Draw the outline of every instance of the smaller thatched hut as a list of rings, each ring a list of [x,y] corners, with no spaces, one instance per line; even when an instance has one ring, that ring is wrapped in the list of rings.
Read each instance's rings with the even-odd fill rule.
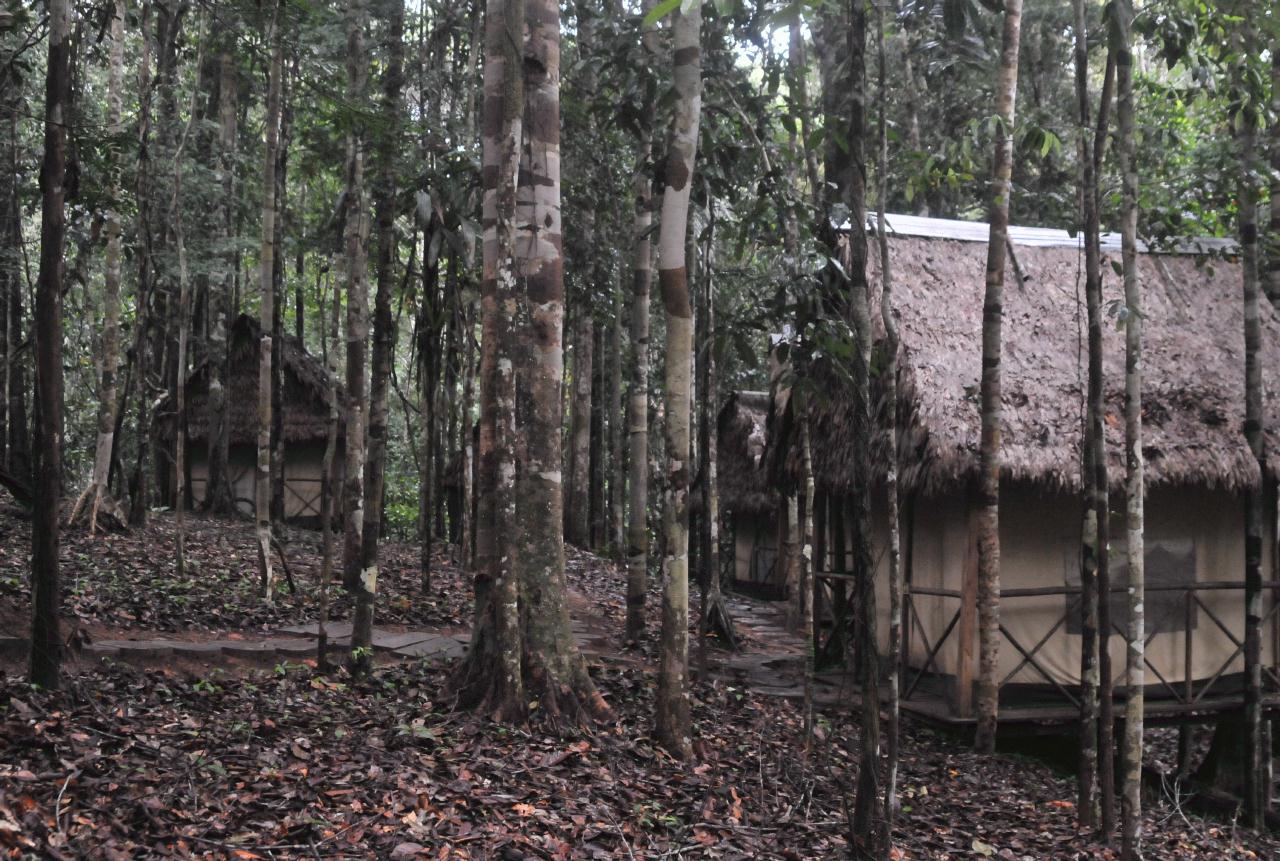
[[[310,354],[296,337],[283,335],[280,358],[283,366],[284,512],[287,520],[304,524],[318,522],[321,512],[321,475],[330,411],[328,376],[322,360]],[[258,410],[258,384],[260,325],[248,315],[239,315],[228,333],[228,400],[230,416],[229,467],[233,492],[238,508],[249,515],[253,510]],[[208,476],[208,410],[209,366],[206,359],[188,377],[186,393],[188,408],[187,432],[191,491],[194,504],[203,502]],[[341,422],[335,460],[340,475],[342,460]]]
[[[742,391],[731,395],[719,412],[717,430],[717,469],[720,509],[725,522],[731,525],[735,550],[733,585],[737,590],[766,597],[781,597],[776,570],[778,565],[779,543],[776,493],[770,488],[764,462],[769,394],[765,392]]]

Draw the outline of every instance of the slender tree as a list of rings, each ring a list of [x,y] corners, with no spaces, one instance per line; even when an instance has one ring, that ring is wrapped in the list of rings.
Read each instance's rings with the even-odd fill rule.
[[[573,349],[573,374],[572,423],[570,433],[570,480],[566,522],[566,538],[569,543],[585,548],[590,546],[590,456],[594,334],[594,320],[588,309],[584,307],[575,311],[576,321]],[[593,229],[584,236],[584,242],[593,242],[594,233]]]
[[[214,295],[210,298],[209,353],[209,387],[207,413],[208,476],[204,504],[210,512],[227,515],[235,511],[235,500],[229,472],[230,404],[226,391],[227,355],[227,334],[231,319],[236,268],[236,253],[232,240],[236,220],[234,203],[238,102],[236,62],[229,46],[224,46],[219,57],[217,161],[221,192],[219,210],[215,216],[217,237],[222,245]]]
[[[260,337],[259,342],[257,448],[255,479],[255,513],[261,595],[269,604],[274,598],[275,579],[271,557],[271,520],[270,516],[271,472],[272,383],[274,294],[273,283],[276,236],[275,229],[275,201],[278,136],[279,132],[281,72],[283,52],[279,18],[280,6],[275,5],[267,37],[272,46],[266,104],[265,140],[263,170],[262,236],[259,277],[260,306],[259,311]]]
[[[1261,344],[1258,217],[1259,191],[1258,183],[1257,136],[1259,100],[1245,97],[1238,136],[1239,154],[1239,234],[1241,250],[1245,361],[1245,409],[1244,436],[1264,478],[1267,474],[1264,429],[1265,409]],[[1264,736],[1262,698],[1262,583],[1265,504],[1264,479],[1245,493],[1245,635],[1244,650],[1245,672],[1245,732],[1241,742],[1244,746],[1244,814],[1251,828],[1264,828],[1266,800],[1262,761]],[[1241,54],[1242,64],[1257,53],[1252,27],[1246,24]],[[1248,93],[1248,80],[1241,80],[1242,93]]]
[[[674,44],[674,115],[666,158],[659,239],[659,279],[668,330],[664,398],[665,409],[666,481],[664,505],[665,571],[656,716],[657,738],[670,754],[685,760],[691,755],[691,725],[688,689],[688,540],[690,472],[690,395],[692,363],[693,314],[686,267],[685,241],[701,111],[700,3],[683,5],[675,14],[672,25]]]
[[[1269,239],[1267,245],[1266,268],[1266,294],[1274,306],[1280,308],[1280,122],[1273,121],[1269,128],[1270,167],[1271,171]],[[1270,48],[1272,62],[1271,73],[1271,112],[1273,117],[1280,117],[1280,31],[1273,36]]]
[[[877,235],[881,282],[880,311],[885,334],[883,347],[886,359],[882,375],[885,395],[885,409],[889,423],[889,454],[885,466],[885,500],[889,533],[887,553],[888,564],[889,608],[886,750],[885,803],[886,833],[891,839],[893,818],[897,802],[897,785],[899,758],[900,673],[903,660],[902,647],[902,607],[903,579],[901,564],[901,533],[898,474],[898,446],[899,440],[897,382],[899,335],[893,312],[893,284],[886,223],[889,166],[887,104],[889,96],[883,10],[877,6],[877,51],[879,102],[878,106]]]
[[[39,272],[35,304],[36,397],[34,492],[31,576],[34,609],[30,653],[30,681],[47,688],[59,687],[63,643],[60,628],[61,591],[59,565],[59,503],[62,475],[63,397],[62,340],[62,294],[66,219],[65,215],[67,134],[70,92],[69,0],[50,0],[48,23],[48,57],[45,86],[44,152],[40,175],[42,198]]]
[[[108,485],[115,438],[117,388],[116,383],[120,336],[120,294],[122,246],[120,213],[115,206],[110,206],[104,217],[107,235],[103,285],[103,314],[98,393],[97,436],[91,480],[68,520],[76,522],[80,510],[87,505],[88,530],[92,535],[97,529],[99,511],[105,504],[114,515],[115,503],[111,499]],[[110,28],[111,38],[108,63],[107,126],[110,134],[117,136],[123,133],[122,108],[124,41],[124,5],[122,0],[113,3]],[[118,173],[111,172],[109,198],[113,200],[120,195]]]
[[[358,673],[369,669],[377,569],[364,567],[363,532],[365,497],[367,383],[366,378],[369,326],[366,246],[370,227],[365,197],[363,138],[358,128],[348,132],[344,232],[344,273],[347,293],[345,326],[346,352],[346,396],[345,463],[343,514],[345,519],[343,565],[345,585],[355,598],[351,647],[351,664]],[[366,14],[365,0],[348,0],[346,11],[347,100],[350,105],[363,105],[368,62],[364,41]]]
[[[996,90],[995,112],[999,122],[990,194],[990,224],[983,317],[981,395],[981,432],[977,530],[978,564],[979,669],[976,688],[977,718],[975,745],[980,752],[994,751],[999,693],[996,675],[998,667],[1000,579],[999,503],[1001,459],[1001,354],[1004,280],[1013,160],[1013,133],[1017,83],[1022,0],[1006,0],[1000,66]]]
[[[383,78],[383,105],[384,125],[379,147],[376,195],[377,241],[377,270],[369,404],[368,446],[364,494],[364,517],[362,540],[362,571],[378,574],[378,541],[382,526],[388,427],[388,394],[395,343],[394,320],[391,307],[396,255],[395,223],[397,203],[395,172],[403,79],[404,0],[385,0],[382,11],[386,24],[386,65]]]
[[[1117,141],[1122,187],[1122,266],[1124,287],[1126,360],[1125,391],[1126,514],[1128,619],[1126,629],[1126,692],[1123,752],[1122,857],[1128,861],[1140,858],[1142,808],[1141,795],[1143,743],[1145,662],[1144,587],[1144,461],[1142,447],[1142,294],[1137,272],[1136,242],[1138,207],[1138,183],[1134,129],[1133,63],[1131,36],[1133,13],[1131,0],[1117,0],[1112,10],[1111,21],[1116,58],[1117,112]]]
[[[1088,88],[1087,18],[1085,0],[1073,0],[1075,81],[1078,113],[1077,148],[1085,262],[1085,289],[1088,325],[1088,392],[1081,474],[1085,503],[1081,551],[1081,712],[1077,810],[1080,823],[1084,828],[1097,824],[1097,798],[1099,711],[1098,622],[1099,515],[1106,516],[1106,509],[1098,507],[1097,447],[1106,445],[1101,429],[1103,402],[1101,355],[1101,274],[1098,238],[1099,230],[1098,199]],[[1105,446],[1102,460],[1105,469]]]
[[[644,632],[649,556],[648,502],[649,494],[648,376],[649,372],[649,306],[652,275],[652,248],[650,239],[653,201],[651,168],[652,134],[651,118],[656,100],[653,82],[646,81],[646,108],[640,112],[637,164],[633,179],[634,211],[631,248],[633,280],[630,308],[630,339],[631,349],[627,415],[628,437],[627,607],[624,639],[630,643],[638,642]],[[649,58],[657,58],[656,27],[644,21],[641,33],[642,46]],[[647,16],[655,0],[643,0],[641,14]]]

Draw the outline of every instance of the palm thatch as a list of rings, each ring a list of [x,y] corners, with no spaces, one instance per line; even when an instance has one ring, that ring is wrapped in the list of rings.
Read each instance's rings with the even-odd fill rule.
[[[766,417],[769,406],[769,393],[743,391],[731,394],[720,411],[717,422],[717,474],[720,508],[730,514],[761,515],[771,513],[776,508],[776,494],[772,492],[764,466]]]
[[[329,387],[327,370],[319,358],[309,353],[296,337],[286,334],[282,336],[281,357],[284,374],[283,402],[284,406],[283,433],[286,442],[325,442],[329,418]],[[258,377],[260,324],[249,315],[239,315],[228,333],[228,399],[231,419],[230,440],[231,445],[251,445],[255,443],[258,426]],[[208,434],[208,403],[209,367],[206,359],[193,371],[187,381],[188,438],[194,441],[206,441]],[[339,388],[339,404],[343,397]]]
[[[1240,265],[1228,257],[1146,253],[1139,255],[1139,276],[1144,292],[1144,444],[1148,486],[1194,486],[1238,491],[1258,485],[1261,474],[1244,440],[1244,355]],[[986,248],[983,242],[899,235],[889,237],[894,284],[894,308],[900,334],[899,376],[902,482],[928,493],[954,490],[975,475],[978,464],[980,349]],[[1065,245],[1019,245],[1010,259],[1004,305],[1002,466],[1004,478],[1034,483],[1047,489],[1078,493],[1087,372],[1082,252]],[[816,479],[833,492],[848,491],[852,477],[853,403],[837,367],[818,365],[811,409]],[[1123,311],[1121,281],[1108,264],[1120,256],[1110,252],[1104,259],[1104,306],[1110,318],[1103,331],[1108,443],[1113,478],[1123,475],[1123,422],[1124,342],[1115,320]],[[770,471],[782,486],[794,486],[799,473],[799,446],[791,444],[789,408],[780,402],[771,427]],[[1280,390],[1273,375],[1267,381],[1269,474],[1280,474]],[[1280,320],[1268,303],[1263,303],[1263,367],[1280,367]],[[888,452],[885,413],[875,381],[873,396],[879,403],[872,467],[881,474]],[[869,281],[877,285],[879,264],[873,242]],[[873,318],[879,320],[878,298],[873,301]]]

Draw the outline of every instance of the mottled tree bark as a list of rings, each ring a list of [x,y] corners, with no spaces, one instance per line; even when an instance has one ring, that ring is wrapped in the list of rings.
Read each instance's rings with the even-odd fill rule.
[[[605,417],[608,434],[608,465],[607,488],[608,493],[607,536],[606,542],[608,555],[616,561],[622,561],[624,554],[624,505],[626,480],[624,439],[622,418],[623,332],[622,298],[620,292],[614,296],[615,311],[609,324],[607,357],[608,365]]]
[[[259,277],[260,306],[259,311],[260,336],[259,345],[257,444],[255,481],[255,518],[261,595],[269,603],[274,600],[275,578],[271,558],[271,521],[270,517],[271,469],[272,384],[274,292],[273,288],[275,245],[275,201],[282,51],[277,4],[272,16],[269,39],[273,45],[270,63],[266,109],[263,181],[262,232]]]
[[[1133,56],[1131,48],[1132,4],[1129,0],[1117,0],[1111,17],[1112,35],[1115,44],[1117,95],[1117,141],[1122,187],[1122,261],[1125,302],[1126,373],[1125,378],[1126,527],[1128,582],[1128,617],[1126,629],[1126,662],[1127,674],[1123,752],[1122,857],[1128,861],[1141,858],[1142,780],[1145,662],[1144,587],[1144,458],[1142,446],[1142,296],[1137,270],[1136,244],[1138,205],[1138,181],[1134,132]]]
[[[484,95],[482,125],[483,235],[482,323],[475,571],[476,615],[471,646],[454,679],[461,707],[475,707],[500,720],[519,720],[528,708],[524,691],[519,583],[514,561],[515,495],[515,397],[509,312],[516,281],[514,257],[517,183],[520,170],[524,104],[523,43],[525,0],[487,0],[485,22]]]
[[[44,154],[40,174],[42,200],[39,274],[36,289],[34,331],[36,363],[36,401],[34,491],[31,574],[33,613],[29,674],[31,682],[46,688],[59,687],[63,644],[60,627],[61,589],[59,563],[59,503],[62,477],[63,393],[62,345],[62,289],[66,224],[65,207],[66,148],[70,90],[69,0],[50,0],[48,11],[48,57],[45,86]]]
[[[235,224],[234,202],[238,101],[236,61],[229,47],[225,47],[219,57],[219,91],[218,172],[222,193],[216,220],[218,237],[221,243],[220,258],[221,271],[216,277],[216,293],[210,300],[209,381],[207,424],[208,477],[204,503],[205,509],[216,514],[229,515],[235,511],[235,500],[228,467],[230,428],[230,404],[226,389],[228,355],[227,336],[231,318],[236,265],[236,256],[232,241]]]
[[[997,84],[995,113],[1000,121],[990,191],[990,224],[983,317],[981,396],[981,429],[977,524],[979,665],[976,683],[977,724],[974,745],[981,753],[994,751],[999,697],[997,677],[1000,625],[999,619],[1000,577],[999,502],[1002,434],[1001,365],[1004,272],[1006,263],[1013,154],[1013,137],[1022,0],[1007,0],[1005,7],[1001,60]]]
[[[648,575],[649,543],[648,521],[649,441],[648,433],[649,317],[650,288],[652,277],[652,250],[649,236],[652,223],[652,180],[650,170],[652,128],[649,121],[656,98],[650,95],[647,110],[642,110],[636,169],[633,178],[634,210],[632,234],[632,261],[633,283],[630,307],[630,339],[631,345],[627,417],[628,431],[627,610],[625,628],[625,642],[637,643],[644,633]],[[653,25],[642,25],[641,40],[647,54],[652,58],[657,54],[656,31]],[[641,15],[652,8],[654,0],[643,0]]]
[[[328,320],[329,337],[325,339],[324,300],[327,290],[321,294],[321,333],[324,362],[326,366],[329,402],[329,415],[326,431],[326,442],[322,463],[321,488],[321,511],[322,551],[317,632],[317,669],[323,673],[329,670],[327,625],[329,612],[330,587],[334,564],[334,541],[333,526],[336,510],[336,452],[340,421],[337,354],[339,331],[339,310],[341,302],[338,289],[335,283]]]
[[[687,276],[685,241],[701,111],[700,5],[696,3],[675,13],[672,25],[674,44],[674,114],[666,158],[659,239],[659,280],[667,326],[667,346],[664,398],[665,411],[666,481],[664,505],[664,566],[667,580],[664,587],[655,729],[660,743],[672,755],[683,760],[692,755],[690,706],[688,688],[688,542],[690,471],[690,393],[692,364],[693,316]]]
[[[372,665],[370,651],[377,571],[363,567],[364,480],[366,449],[366,411],[367,407],[366,370],[369,335],[369,325],[366,245],[370,226],[365,198],[363,140],[358,129],[348,132],[344,232],[344,275],[346,282],[346,409],[344,499],[343,504],[344,527],[343,580],[355,598],[350,663],[355,672],[364,672]],[[346,11],[347,101],[354,106],[364,104],[368,61],[363,40],[367,13],[364,0],[349,0]]]
[[[404,0],[385,0],[380,11],[386,23],[386,64],[383,80],[383,112],[385,126],[380,137],[376,194],[377,242],[377,275],[371,367],[363,532],[362,537],[362,571],[375,584],[378,568],[378,543],[382,526],[388,427],[388,390],[394,357],[395,333],[391,304],[396,254],[396,208],[395,161],[398,155],[403,69]]]

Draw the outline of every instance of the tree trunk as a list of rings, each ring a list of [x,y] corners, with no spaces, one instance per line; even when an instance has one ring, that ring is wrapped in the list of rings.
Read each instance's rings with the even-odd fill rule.
[[[1097,467],[1100,461],[1105,472],[1105,438],[1102,434],[1103,391],[1101,357],[1101,276],[1099,246],[1098,188],[1090,114],[1088,88],[1087,22],[1085,0],[1073,0],[1075,81],[1079,124],[1077,142],[1085,267],[1085,288],[1088,324],[1088,350],[1089,354],[1087,411],[1081,469],[1085,510],[1083,520],[1081,552],[1081,712],[1077,812],[1081,827],[1096,827],[1098,807],[1096,793],[1098,772],[1099,712],[1099,558],[1103,549],[1099,541],[1100,517],[1106,519],[1104,471],[1101,487]],[[1097,504],[1100,489],[1104,500],[1102,507]]]
[[[275,209],[272,278],[272,411],[270,446],[270,509],[273,531],[283,522],[285,493],[284,487],[284,379],[283,350],[285,293],[284,288],[284,276],[286,259],[284,245],[284,230],[288,212],[287,174],[288,152],[292,136],[291,81],[284,68],[282,55],[281,76],[279,133],[276,160],[274,205]]]
[[[566,541],[584,549],[590,545],[590,501],[591,497],[590,462],[594,332],[593,318],[585,307],[575,312],[577,324],[574,340],[573,365],[573,397],[572,410],[570,487],[567,508]]]
[[[688,540],[690,473],[690,398],[693,320],[686,266],[685,241],[701,111],[700,5],[695,3],[676,12],[672,24],[674,44],[674,115],[666,160],[659,239],[659,277],[667,328],[667,349],[664,392],[665,414],[666,478],[664,516],[666,582],[664,587],[656,716],[657,739],[670,754],[682,760],[691,757],[691,725],[688,686]]]
[[[593,356],[597,357],[593,364],[590,419],[590,462],[589,477],[590,499],[590,548],[598,552],[606,543],[605,474],[604,462],[606,449],[604,410],[607,358],[604,353],[604,328],[602,323],[596,322],[593,328]]]
[[[1001,387],[1002,309],[1013,157],[1013,138],[1022,0],[1008,0],[1005,5],[1001,60],[996,92],[996,115],[1000,120],[990,193],[990,228],[983,316],[981,396],[981,429],[977,527],[979,668],[976,686],[977,723],[974,746],[981,752],[994,752],[997,722],[999,692],[997,678],[1000,625],[999,617],[1000,583],[999,496],[1000,487],[1002,418]]]
[[[1266,294],[1274,306],[1280,309],[1280,122],[1272,121],[1269,128],[1270,166],[1271,170],[1269,239],[1267,243],[1266,268]],[[1280,117],[1280,35],[1275,35],[1270,46],[1272,62],[1271,79],[1272,117]]]
[[[1262,626],[1262,577],[1267,467],[1264,436],[1265,406],[1262,380],[1258,221],[1259,188],[1256,179],[1260,166],[1257,162],[1256,143],[1258,118],[1256,107],[1249,105],[1242,111],[1240,131],[1239,232],[1241,249],[1245,360],[1245,408],[1244,435],[1263,477],[1258,486],[1245,492],[1245,594],[1244,681],[1245,731],[1241,740],[1244,750],[1244,812],[1247,824],[1260,831],[1264,826],[1266,807],[1266,788],[1262,778],[1263,735],[1261,630]],[[1243,57],[1255,56],[1257,52],[1250,25],[1245,25]]]
[[[708,223],[705,246],[699,321],[702,330],[701,361],[698,397],[699,408],[699,456],[702,479],[702,506],[699,536],[701,546],[702,594],[700,613],[700,654],[704,656],[707,637],[714,636],[729,649],[736,649],[736,632],[722,591],[720,563],[720,513],[717,462],[717,408],[719,403],[716,352],[717,334],[715,308],[715,227],[714,200],[707,201]]]
[[[61,591],[59,565],[59,502],[62,476],[63,394],[62,346],[62,288],[66,222],[64,206],[65,192],[67,131],[70,91],[69,3],[65,0],[50,0],[43,160],[39,179],[42,196],[40,258],[35,310],[36,404],[34,491],[31,574],[33,610],[29,675],[32,683],[51,689],[59,687],[63,643],[60,628]]]
[[[1120,0],[1113,11],[1112,24],[1116,58],[1118,144],[1122,189],[1122,255],[1125,304],[1126,375],[1125,386],[1126,517],[1128,586],[1128,616],[1126,632],[1127,678],[1123,752],[1122,857],[1128,861],[1140,858],[1142,809],[1141,802],[1145,670],[1144,661],[1144,463],[1142,445],[1142,323],[1141,290],[1137,275],[1136,244],[1138,205],[1138,183],[1134,134],[1133,58],[1130,43],[1133,9],[1129,0]]]
[[[323,302],[327,291],[320,296],[322,317],[320,326],[322,339],[323,357],[326,366],[329,402],[329,414],[326,432],[326,444],[322,461],[321,496],[322,551],[317,640],[317,667],[322,673],[328,670],[328,648],[326,627],[329,613],[329,597],[334,561],[333,525],[336,505],[336,452],[340,418],[337,354],[340,297],[335,283],[328,322],[330,337],[324,338]]]
[[[842,88],[849,94],[845,118],[847,148],[828,162],[828,183],[834,179],[849,209],[850,230],[844,277],[835,272],[836,284],[845,286],[853,340],[851,355],[853,394],[855,408],[853,490],[850,494],[854,583],[857,626],[855,671],[862,691],[862,740],[850,835],[855,856],[879,859],[887,855],[886,821],[882,807],[883,797],[879,789],[880,745],[879,663],[871,529],[871,471],[872,411],[870,401],[872,333],[866,266],[867,257],[866,214],[866,93],[865,68],[866,12],[862,2],[851,2],[847,10],[845,78]]]
[[[364,187],[364,165],[361,134],[353,129],[347,136],[346,215],[344,225],[344,261],[347,296],[346,319],[346,404],[343,579],[355,599],[351,648],[351,666],[355,672],[364,672],[371,666],[370,651],[377,571],[363,567],[364,480],[366,448],[366,369],[369,329],[366,247],[369,229]],[[364,105],[367,62],[364,43],[366,12],[364,0],[349,0],[346,11],[347,65],[347,101],[354,106]]]
[[[121,259],[122,249],[120,213],[112,206],[105,215],[107,239],[104,273],[102,333],[98,395],[97,435],[91,481],[84,497],[88,513],[88,528],[91,535],[96,531],[99,511],[104,504],[114,513],[115,503],[109,498],[108,485],[111,460],[113,454],[117,396],[116,377],[119,360]],[[108,72],[107,121],[109,133],[116,136],[123,134],[121,113],[124,43],[124,8],[122,0],[116,0],[112,7],[110,58]],[[113,177],[108,197],[113,200],[120,196],[120,188]]]
[[[149,332],[151,320],[151,305],[154,286],[150,216],[151,126],[151,105],[153,90],[151,70],[152,36],[150,23],[152,3],[142,3],[139,25],[141,39],[137,80],[139,97],[138,124],[138,152],[136,170],[137,235],[138,247],[136,254],[138,269],[135,311],[136,317],[134,351],[135,381],[138,402],[135,461],[129,483],[130,503],[129,524],[136,527],[145,524],[147,507],[146,454],[148,449],[150,392]]]
[[[435,433],[434,426],[438,419],[436,407],[436,382],[439,351],[435,339],[439,284],[439,260],[434,237],[445,228],[434,215],[424,232],[423,263],[418,318],[415,329],[418,358],[417,366],[419,387],[420,420],[419,507],[417,526],[420,544],[420,577],[422,595],[429,594],[431,586],[431,560],[434,540],[433,517],[436,496],[433,478]]]
[[[624,638],[628,644],[638,643],[644,633],[649,551],[648,509],[649,473],[648,401],[649,395],[649,306],[652,275],[652,250],[649,236],[652,224],[652,183],[650,167],[653,101],[642,111],[636,170],[633,177],[634,211],[632,235],[632,257],[633,283],[630,316],[631,356],[627,416],[628,438],[627,609]],[[650,58],[657,57],[656,27],[641,23],[641,44]],[[653,6],[654,0],[643,0],[641,14],[646,15]]]
[[[615,311],[609,324],[608,375],[606,406],[606,422],[608,430],[608,509],[607,554],[616,561],[622,561],[624,554],[624,535],[625,457],[622,412],[623,321],[621,292],[617,291],[614,298]]]
[[[395,160],[398,154],[399,122],[403,81],[403,56],[404,0],[386,0],[381,11],[387,25],[386,64],[383,81],[383,109],[385,126],[381,136],[376,194],[377,242],[377,273],[369,405],[368,449],[364,493],[365,498],[362,543],[362,568],[371,585],[375,583],[378,570],[378,542],[382,528],[388,424],[388,387],[394,358],[395,334],[391,305],[396,253],[395,217],[396,211]]]
[[[814,677],[815,673],[814,602],[816,583],[814,562],[815,484],[813,472],[812,445],[807,386],[807,381],[803,380],[793,392],[794,404],[799,430],[802,460],[803,522],[801,530],[803,544],[800,554],[800,631],[804,644],[803,729],[805,759],[811,754],[814,729]]]
[[[886,208],[888,193],[888,82],[884,35],[884,11],[877,6],[877,51],[879,96],[878,147],[877,235],[881,278],[880,312],[885,332],[884,343],[885,364],[882,376],[889,428],[889,456],[885,465],[885,499],[888,527],[888,545],[889,627],[887,665],[887,713],[886,742],[887,754],[884,795],[886,850],[891,845],[893,817],[895,813],[899,757],[900,680],[903,661],[902,610],[903,577],[901,566],[901,533],[898,472],[898,444],[900,433],[898,422],[897,374],[899,341],[897,324],[893,314],[892,272],[886,227]],[[908,88],[908,103],[913,106],[912,95]],[[909,48],[904,43],[904,57]]]
[[[273,286],[275,243],[275,199],[282,56],[282,41],[278,19],[279,5],[274,8],[269,33],[272,46],[266,107],[265,149],[263,173],[262,237],[259,276],[260,306],[259,320],[260,326],[258,383],[258,411],[255,486],[255,511],[261,596],[270,604],[274,599],[274,573],[272,568],[270,504],[272,400],[273,322]]]
[[[229,473],[230,403],[226,390],[228,356],[227,337],[231,321],[236,264],[236,255],[231,241],[235,227],[234,184],[238,86],[236,72],[236,60],[229,47],[224,47],[219,59],[219,94],[218,169],[222,192],[219,211],[216,216],[218,237],[221,243],[221,270],[216,295],[210,302],[211,312],[206,446],[208,454],[208,476],[204,504],[207,511],[226,516],[235,512],[235,501]]]

